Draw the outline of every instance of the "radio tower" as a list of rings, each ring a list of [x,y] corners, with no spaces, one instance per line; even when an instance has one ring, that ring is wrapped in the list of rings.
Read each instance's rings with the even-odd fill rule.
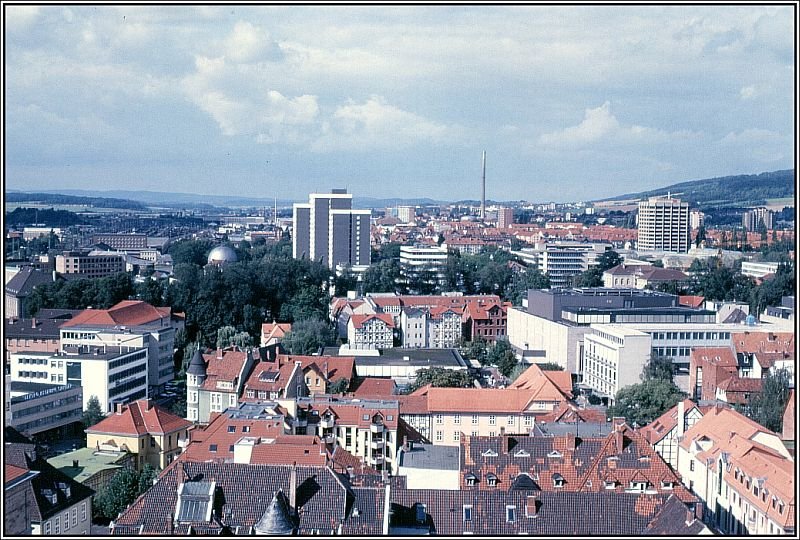
[[[485,219],[485,210],[486,188],[486,174],[485,176],[486,168],[486,151],[483,151],[482,156],[482,194],[481,198],[480,219],[483,220]]]

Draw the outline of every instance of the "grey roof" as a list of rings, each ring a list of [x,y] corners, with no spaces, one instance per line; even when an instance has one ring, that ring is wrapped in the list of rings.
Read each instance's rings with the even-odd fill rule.
[[[206,369],[206,365],[202,355],[199,348],[194,354],[186,371],[187,374],[198,375],[205,376],[207,372]]]
[[[41,319],[37,317],[34,319],[4,319],[4,336],[7,338],[13,338],[58,339],[60,335],[59,327],[66,321],[62,319]]]
[[[287,535],[292,534],[294,528],[284,494],[280,488],[275,494],[270,504],[260,519],[254,526],[255,533],[259,535]]]
[[[358,350],[351,350],[340,354],[340,350],[335,347],[326,347],[323,351],[323,356],[340,356],[355,357],[356,365],[395,365],[423,367],[461,367],[466,368],[467,364],[457,349],[428,349],[394,348],[383,350],[379,356],[358,356]]]
[[[24,267],[8,281],[5,287],[6,293],[18,297],[24,297],[29,295],[35,286],[52,281],[52,277],[49,273],[44,273],[31,267]]]
[[[400,466],[409,468],[422,469],[455,470],[459,470],[460,465],[459,452],[461,447],[455,446],[442,446],[430,444],[414,443],[410,451],[403,451],[400,458]]]
[[[533,433],[538,436],[551,436],[574,435],[581,437],[595,437],[608,435],[612,430],[612,423],[608,422],[604,423],[584,422],[570,423],[536,423],[532,430]]]

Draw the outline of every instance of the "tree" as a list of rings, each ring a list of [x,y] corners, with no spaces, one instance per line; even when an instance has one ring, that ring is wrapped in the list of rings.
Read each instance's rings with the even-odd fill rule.
[[[337,380],[330,385],[327,389],[327,394],[342,394],[346,392],[349,388],[350,382],[347,378],[342,377]]]
[[[328,323],[320,319],[312,318],[313,319],[301,320],[294,323],[291,330],[284,337],[282,343],[289,354],[298,355],[309,355],[317,352],[319,348],[335,343],[335,332]]]
[[[469,360],[477,360],[482,365],[487,365],[487,355],[488,351],[486,342],[478,335],[473,341],[464,343],[461,348],[461,352],[462,356]]]
[[[596,260],[596,266],[600,271],[601,274],[607,270],[614,267],[619,265],[623,262],[621,257],[616,251],[612,250],[603,253],[598,256]]]
[[[788,400],[791,386],[791,377],[785,369],[780,369],[769,373],[763,378],[762,391],[751,399],[750,406],[745,412],[748,417],[770,430],[776,432],[781,432],[783,427],[783,417]]]
[[[644,367],[640,376],[641,380],[645,381],[652,380],[659,380],[671,382],[673,381],[674,369],[672,358],[659,355],[651,355],[650,359]]]
[[[624,417],[630,425],[644,426],[650,423],[674,406],[687,395],[671,382],[658,379],[649,379],[641,383],[628,386],[623,388],[617,393],[614,404],[606,410],[608,417]]]
[[[248,332],[238,332],[236,328],[232,326],[223,326],[217,332],[217,337],[216,344],[217,348],[226,348],[234,345],[242,349],[253,345],[253,338]]]
[[[507,286],[505,297],[515,305],[521,305],[523,298],[527,298],[527,293],[529,289],[550,289],[550,278],[537,269],[528,267],[525,271],[514,274],[508,287]]]
[[[172,257],[174,265],[185,263],[190,263],[198,266],[202,266],[206,264],[208,254],[215,245],[211,240],[204,239],[200,240],[194,240],[184,239],[169,245],[168,252]]]
[[[425,368],[417,370],[415,380],[407,389],[408,394],[423,386],[430,384],[435,387],[445,387],[468,388],[473,386],[474,379],[468,372],[459,370],[453,370],[437,367],[432,368]]]
[[[87,403],[87,406],[83,414],[83,423],[86,428],[93,426],[102,420],[104,416],[98,397],[92,394]]]
[[[705,227],[702,223],[698,229],[695,238],[695,246],[699,248],[702,243],[706,240],[706,232]]]
[[[157,475],[157,471],[147,463],[140,473],[133,468],[125,467],[119,470],[104,487],[97,494],[94,499],[93,508],[94,517],[104,521],[116,519],[119,514],[141,494],[152,486],[152,481]]]
[[[187,404],[186,397],[185,393],[178,395],[173,402],[170,408],[171,412],[181,417],[186,418],[187,414]]]
[[[543,363],[536,364],[540,369],[544,371],[562,371],[565,369],[561,365],[551,362],[547,362]]]
[[[487,357],[487,363],[497,366],[498,369],[504,376],[509,377],[518,363],[510,344],[507,339],[498,339],[488,352]]]
[[[143,282],[135,284],[135,294],[137,298],[154,306],[163,306],[163,288],[161,283],[157,279],[149,278]]]
[[[365,272],[363,278],[363,288],[364,292],[394,292],[398,287],[398,283],[401,276],[399,261],[394,259],[383,259],[378,262],[371,265]]]

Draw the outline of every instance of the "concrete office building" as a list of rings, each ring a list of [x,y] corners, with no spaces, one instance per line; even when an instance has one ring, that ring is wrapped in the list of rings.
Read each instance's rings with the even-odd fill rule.
[[[538,243],[533,247],[511,252],[529,265],[548,275],[552,288],[561,288],[571,286],[573,277],[596,265],[596,260],[598,256],[612,249],[612,245],[604,243],[590,243],[566,241]]]
[[[407,283],[412,280],[420,277],[421,274],[430,273],[429,277],[439,285],[444,284],[444,271],[447,261],[447,250],[446,246],[429,246],[416,245],[412,246],[400,246],[400,260],[401,274]]]
[[[398,220],[402,223],[413,223],[415,220],[415,208],[411,206],[397,206],[397,216]]]
[[[80,386],[12,381],[10,376],[6,378],[6,426],[12,426],[27,436],[39,435],[46,432],[56,436],[72,435],[82,419],[83,409],[82,390]]]
[[[653,197],[639,203],[638,224],[638,251],[661,251],[681,253],[687,253],[690,245],[689,204],[670,197]]]
[[[293,208],[293,258],[307,257],[312,260],[319,261],[334,269],[337,265],[361,266],[370,265],[370,210],[352,210],[352,194],[347,194],[345,189],[335,189],[328,193],[323,194],[313,193],[309,195],[309,203],[294,203]]]
[[[514,222],[513,218],[514,214],[513,209],[514,208],[502,207],[498,209],[497,226],[500,229],[504,229],[510,227]]]

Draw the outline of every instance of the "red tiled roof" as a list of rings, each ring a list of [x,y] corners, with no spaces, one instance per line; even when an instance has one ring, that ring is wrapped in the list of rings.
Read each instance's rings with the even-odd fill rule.
[[[677,405],[667,411],[661,416],[646,426],[639,429],[639,431],[645,438],[652,445],[659,441],[677,425],[678,409]],[[700,407],[690,399],[684,399],[684,414],[688,414],[692,410],[696,408],[703,414],[712,407]]]
[[[353,394],[356,397],[378,397],[378,396],[395,398],[394,393],[396,389],[396,384],[392,378],[365,377],[360,382]]]
[[[263,323],[261,330],[262,335],[265,340],[269,340],[275,338],[280,338],[284,337],[286,333],[290,331],[292,326],[290,323]]]
[[[81,325],[100,326],[116,326],[120,325],[135,326],[149,323],[170,317],[170,307],[155,307],[143,301],[126,300],[119,303],[106,310],[98,309],[86,309],[63,324],[62,328],[72,327]]]
[[[700,308],[703,304],[705,300],[704,296],[688,295],[679,295],[679,305],[687,306],[694,308]]]
[[[572,388],[571,375],[565,371],[552,371],[546,372],[533,363],[529,368],[520,375],[509,387],[511,389],[524,389],[533,392],[532,396],[537,400],[562,401],[569,397],[572,397]]]
[[[288,355],[279,355],[278,362],[288,362],[293,364],[296,361],[300,361],[302,369],[305,373],[308,369],[315,369],[321,374],[327,377],[328,382],[334,382],[341,378],[351,379],[355,372],[355,357],[314,356]]]
[[[526,411],[531,403],[535,401],[551,401],[560,402],[564,401],[564,397],[553,384],[544,377],[544,383],[533,389],[511,389],[443,388],[432,387],[428,391],[428,408],[432,413],[441,412],[454,412],[519,413]]]
[[[118,435],[139,436],[147,433],[163,435],[186,429],[192,426],[191,422],[170,412],[147,399],[143,399],[121,406],[121,412],[114,412],[86,430],[87,433]]]
[[[227,349],[225,350],[218,350],[208,354],[202,354],[207,364],[207,377],[202,388],[208,390],[216,390],[216,381],[222,381],[233,382],[237,379],[247,358],[247,352],[245,351]]]
[[[4,467],[4,482],[6,485],[10,483],[17,478],[21,477],[29,471],[24,468],[11,464],[5,462]]]
[[[233,460],[233,453],[229,448],[244,437],[275,439],[283,434],[283,421],[274,419],[232,418],[225,413],[216,415],[204,429],[198,429],[191,432],[190,443],[181,455],[179,459],[190,461]],[[217,445],[217,451],[211,451],[210,447],[213,443]]]
[[[360,329],[370,320],[377,319],[385,323],[387,327],[394,328],[394,322],[392,316],[389,314],[379,313],[377,314],[371,314],[363,315],[355,314],[351,316],[350,320],[353,324],[355,328]]]
[[[794,352],[795,334],[792,332],[783,332],[746,331],[732,333],[731,340],[737,353],[786,353],[794,357]]]

